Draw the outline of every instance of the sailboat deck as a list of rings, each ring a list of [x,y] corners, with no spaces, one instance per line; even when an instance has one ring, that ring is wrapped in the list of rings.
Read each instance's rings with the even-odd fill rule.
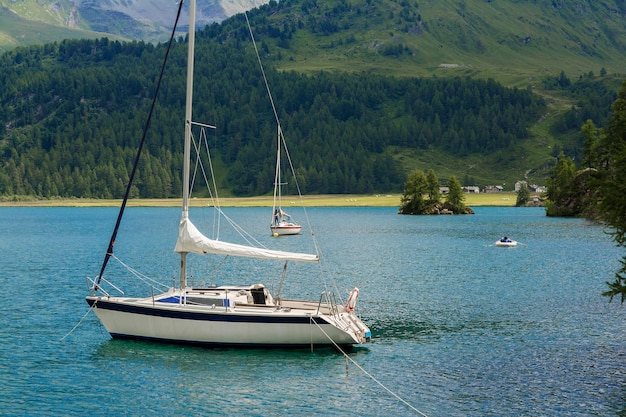
[[[265,315],[307,316],[328,315],[336,314],[342,310],[341,306],[334,306],[326,302],[288,299],[274,299],[269,292],[263,285],[258,284],[250,286],[231,286],[189,289],[182,292],[172,289],[166,293],[144,298],[120,297],[104,297],[99,300],[130,305],[157,307],[162,309],[192,311],[200,313],[231,313]]]

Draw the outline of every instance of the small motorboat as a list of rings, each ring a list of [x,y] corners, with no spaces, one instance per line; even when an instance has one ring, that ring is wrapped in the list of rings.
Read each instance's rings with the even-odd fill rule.
[[[495,242],[495,246],[504,247],[515,247],[518,245],[518,241],[512,240],[506,236],[502,237],[502,238]]]

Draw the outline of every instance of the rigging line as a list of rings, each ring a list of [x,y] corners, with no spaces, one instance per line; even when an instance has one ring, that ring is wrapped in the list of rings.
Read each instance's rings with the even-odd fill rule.
[[[323,333],[339,352],[343,354],[345,358],[351,362],[367,376],[390,394],[401,402],[408,407],[423,417],[429,417],[424,413],[422,412],[402,398],[397,394],[392,391],[379,381],[372,375],[368,372],[345,352],[323,329],[312,317],[310,321],[317,326],[322,333]]]
[[[245,230],[245,229],[240,226],[223,211],[220,207],[215,207],[219,212],[220,217],[223,217],[228,223],[243,239],[248,245],[253,246],[260,247],[266,249],[268,248],[258,240],[252,235]]]
[[[207,135],[206,133],[206,129],[202,129],[200,133],[199,144],[203,144],[207,154],[207,158],[212,181],[211,181],[213,188],[210,186],[207,186],[210,198],[214,205],[219,206],[219,202],[217,190],[216,180],[213,166],[212,161],[211,153]],[[204,173],[205,178],[205,182],[207,185],[210,183],[206,177],[206,173]]]
[[[163,284],[156,280],[138,271],[130,266],[114,255],[112,253],[112,257],[117,261],[133,275],[138,278],[141,282],[162,288],[167,290],[168,286]]]
[[[220,226],[222,217],[244,240],[248,245],[266,248],[266,246],[261,243],[253,236],[247,232],[225,213],[222,209],[219,200],[216,182],[208,140],[205,130],[202,129],[197,144],[192,134],[192,142],[195,151],[198,156],[196,163],[197,165],[195,172],[199,168],[205,181],[214,210],[217,214],[217,227],[214,223],[213,239],[219,240]],[[212,190],[207,177],[207,172],[200,156],[202,145],[203,144],[208,156],[209,171],[211,174],[213,188]],[[213,128],[212,125],[207,127]],[[196,174],[194,172],[194,179]]]
[[[146,139],[147,133],[154,111],[169,54],[171,50],[182,9],[183,0],[180,0],[177,14],[168,45],[161,69],[150,109],[143,131],[141,140],[134,161],[132,169],[122,202],[120,208],[116,222],[102,266],[94,287],[97,290],[109,260],[113,252],[117,234],[121,223],[122,218],[130,192],[144,144]]]
[[[221,205],[218,194],[218,188],[216,182],[216,178],[212,161],[212,158],[208,138],[206,134],[206,130],[202,129],[202,133],[204,137],[204,142],[207,154],[212,183],[213,188],[211,190],[211,186],[207,185],[212,202],[214,207],[221,211]],[[219,215],[215,219],[217,223],[218,232],[221,220]],[[216,131],[214,136],[217,136]]]
[[[285,151],[291,172],[293,176],[299,198],[312,239],[316,250],[316,254],[320,254],[320,251],[316,236],[313,231],[306,207],[304,204],[302,193],[299,185],[294,167],[288,150],[286,144],[280,121],[267,79],[254,36],[246,11],[244,11],[244,14],[259,65],[271,104],[275,119],[278,126],[278,134],[280,143]],[[280,144],[279,146],[278,152],[280,152]]]
[[[204,128],[202,128],[196,143],[196,137],[191,133],[192,144],[196,153],[196,159],[193,177],[190,188],[190,195],[193,188],[198,170],[202,175],[202,177],[207,187],[208,194],[212,204],[218,213],[221,212],[217,188],[208,139]],[[208,168],[212,181],[209,182],[205,165],[202,160],[201,153],[203,146],[207,153]],[[217,240],[219,240],[220,227],[220,219],[218,215],[217,222],[217,226],[214,226],[213,231],[213,237]],[[213,188],[210,187],[212,182]]]
[[[269,86],[264,69],[260,57],[256,43],[246,11],[244,11],[244,15],[246,20],[249,31],[259,64],[262,73],[266,88],[271,104],[276,121],[280,130],[280,123],[272,95]]]
[[[62,341],[66,339],[71,334],[79,327],[87,316],[93,309],[95,306],[97,302],[96,300],[93,305],[89,307],[89,308],[85,314],[73,328],[64,336],[59,340]]]
[[[199,136],[196,143],[196,138],[192,131],[190,132],[191,144],[196,155],[194,168],[192,177],[190,180],[190,185],[189,192],[191,198],[198,170],[202,173],[202,176],[206,185],[211,205],[214,207],[219,207],[219,201],[217,198],[217,188],[215,184],[215,177],[212,165],[207,136],[205,128],[209,127],[213,128],[213,126],[205,125],[197,123],[191,123],[201,127]],[[214,190],[211,188],[204,165],[202,161],[201,151],[203,142],[206,149],[210,172],[213,179],[213,186]],[[219,215],[214,217],[212,238],[219,240],[220,227],[219,226],[220,222]]]
[[[219,214],[221,211],[221,205],[218,194],[218,188],[216,182],[216,177],[213,165],[209,141],[204,127],[201,131],[200,138],[204,144],[206,150],[209,167],[209,171],[211,175],[211,180],[212,188],[205,174],[205,181],[213,206],[217,210],[213,210],[214,216],[214,225],[213,229],[218,238],[220,233],[221,217]],[[214,131],[217,129],[213,126]]]

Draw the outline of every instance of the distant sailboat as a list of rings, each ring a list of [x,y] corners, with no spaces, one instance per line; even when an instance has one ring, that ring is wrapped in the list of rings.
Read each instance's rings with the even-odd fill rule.
[[[292,220],[290,215],[282,209],[282,186],[287,184],[282,182],[281,171],[281,150],[284,145],[284,140],[282,131],[280,125],[278,126],[277,143],[277,152],[273,199],[272,216],[272,221],[270,225],[270,228],[274,236],[285,235],[292,235],[299,234],[301,230],[301,225]]]
[[[274,347],[349,346],[371,341],[370,329],[355,314],[355,306],[359,291],[354,287],[345,304],[337,301],[338,296],[326,287],[318,299],[307,301],[283,298],[281,294],[288,264],[292,262],[319,263],[319,255],[272,250],[249,243],[242,244],[226,242],[205,236],[192,222],[189,215],[189,205],[192,180],[190,157],[192,150],[201,153],[203,149],[192,133],[192,128],[201,130],[200,138],[206,138],[204,130],[213,126],[192,122],[193,63],[194,59],[196,0],[191,0],[189,15],[186,111],[184,125],[184,145],[182,211],[175,248],[180,257],[179,286],[138,298],[126,296],[115,284],[104,278],[105,269],[113,254],[117,234],[141,151],[140,146],[118,217],[99,275],[91,281],[92,285],[86,300],[108,332],[113,338],[138,339],[163,342],[242,347]],[[225,274],[238,283],[245,274],[254,276],[253,283],[248,285],[192,286],[188,284],[188,261],[200,262],[201,255],[212,255],[216,260],[216,269],[225,269]],[[267,276],[258,277],[259,269],[248,261],[235,268],[224,268],[223,261],[253,258],[257,261],[273,262],[281,261],[278,290],[273,296],[261,281]],[[120,261],[135,276],[146,278]],[[221,217],[227,217],[216,204],[215,208]],[[277,173],[276,183],[281,184]],[[115,291],[119,296],[110,295]]]

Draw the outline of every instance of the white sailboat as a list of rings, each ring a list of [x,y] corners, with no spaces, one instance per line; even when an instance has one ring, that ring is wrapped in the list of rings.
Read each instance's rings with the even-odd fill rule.
[[[195,23],[196,1],[190,0],[189,19],[186,113],[185,118],[182,214],[179,224],[178,238],[174,249],[180,256],[179,284],[161,293],[139,298],[127,296],[109,280],[103,277],[108,260],[112,257],[117,233],[136,168],[134,168],[118,217],[100,273],[92,282],[90,293],[86,300],[112,338],[138,339],[174,343],[244,347],[277,347],[348,346],[368,342],[371,337],[370,329],[357,317],[354,309],[359,289],[353,289],[345,304],[338,302],[333,292],[324,290],[319,299],[308,301],[281,298],[280,294],[288,262],[319,263],[319,255],[270,250],[265,248],[226,242],[203,235],[189,218],[190,182],[190,156],[192,149],[192,126],[212,127],[192,122],[193,61],[195,42]],[[253,258],[259,261],[273,262],[282,261],[279,273],[281,280],[278,293],[273,296],[263,284],[256,282],[249,285],[228,285],[195,287],[188,285],[188,263],[204,255],[219,257]],[[235,269],[236,273],[230,272],[233,280],[239,281],[243,271]],[[114,291],[119,291],[122,295],[110,295]]]
[[[301,225],[294,221],[288,213],[283,210],[282,205],[282,186],[287,184],[282,182],[281,169],[281,150],[284,144],[284,138],[280,124],[278,125],[277,144],[277,152],[273,199],[272,216],[272,220],[270,226],[271,231],[274,236],[289,235],[295,235],[301,233]]]

